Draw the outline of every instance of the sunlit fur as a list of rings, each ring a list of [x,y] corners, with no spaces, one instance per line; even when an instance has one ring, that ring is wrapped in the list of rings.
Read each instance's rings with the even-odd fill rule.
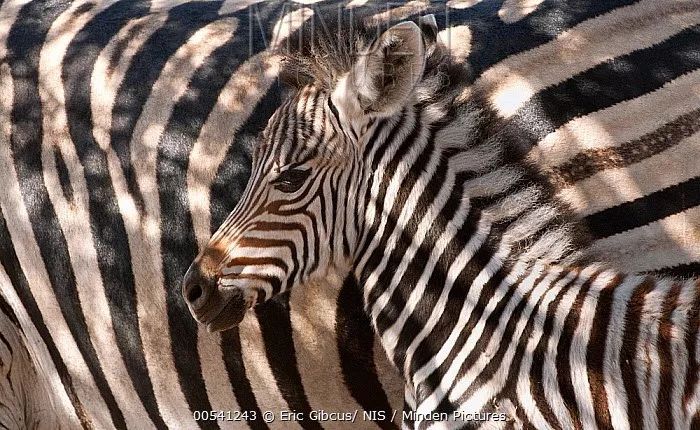
[[[390,359],[406,378],[406,407],[417,414],[404,421],[405,427],[458,428],[466,422],[433,418],[432,412],[496,413],[505,420],[470,423],[497,429],[509,423],[540,428],[626,428],[641,419],[652,429],[667,423],[685,429],[698,424],[698,361],[696,355],[700,284],[694,281],[679,283],[618,274],[599,265],[587,265],[577,250],[584,238],[532,169],[511,156],[512,130],[502,130],[478,99],[464,100],[462,76],[442,53],[442,47],[425,36],[425,71],[398,112],[368,109],[362,114],[335,111],[343,98],[356,97],[341,85],[371,39],[340,37],[342,49],[334,51],[331,42],[300,50],[289,57],[301,87],[273,116],[255,151],[253,174],[244,196],[202,254],[218,249],[218,288],[244,292],[248,307],[289,288],[303,288],[303,284],[330,272],[352,274],[363,290],[365,308]],[[280,191],[274,185],[289,167],[311,172],[300,188],[293,192]],[[222,313],[212,319],[227,322],[225,303],[221,304]],[[348,54],[347,42],[357,50]]]

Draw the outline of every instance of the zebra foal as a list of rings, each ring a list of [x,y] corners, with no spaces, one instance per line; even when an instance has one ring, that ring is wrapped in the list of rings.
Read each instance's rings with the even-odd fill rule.
[[[320,31],[303,35],[301,46],[290,51],[287,66],[299,90],[274,113],[254,152],[252,174],[242,198],[193,263],[183,281],[183,294],[194,317],[214,332],[239,325],[248,309],[282,292],[336,274],[358,284],[364,293],[364,306],[391,361],[401,371],[406,382],[404,426],[409,428],[508,427],[549,428],[698,428],[700,285],[696,280],[674,281],[622,274],[591,263],[576,249],[583,239],[564,209],[553,200],[543,179],[509,152],[510,131],[500,129],[476,94],[470,94],[460,68],[452,64],[438,38],[434,20],[427,16],[416,23],[404,21],[380,33],[355,21],[346,35]]]

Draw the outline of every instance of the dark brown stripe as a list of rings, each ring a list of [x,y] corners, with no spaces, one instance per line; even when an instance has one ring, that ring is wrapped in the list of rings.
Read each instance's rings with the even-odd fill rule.
[[[671,395],[674,384],[673,372],[674,364],[672,353],[672,330],[674,325],[671,319],[674,310],[678,304],[678,300],[681,290],[681,283],[675,283],[670,290],[662,305],[662,315],[659,325],[657,345],[659,358],[658,363],[659,367],[660,379],[657,408],[657,413],[659,429],[673,429],[673,424],[671,406]]]
[[[344,280],[337,299],[335,332],[342,375],[348,390],[364,411],[377,413],[378,418],[374,423],[383,430],[398,430],[396,425],[391,421],[392,413],[392,408],[387,395],[379,379],[374,358],[374,345],[375,337],[370,320],[363,307],[362,291],[354,276],[348,275]],[[368,427],[372,424],[368,421],[363,425]]]
[[[700,108],[678,117],[671,122],[639,138],[624,143],[618,147],[613,147],[587,150],[578,154],[569,161],[552,169],[547,173],[555,188],[560,189],[574,184],[604,170],[629,166],[677,145],[681,140],[695,134],[700,128]]]
[[[562,398],[572,420],[575,430],[582,430],[582,424],[580,421],[580,414],[577,408],[576,396],[573,390],[573,383],[571,375],[570,349],[577,329],[583,304],[590,288],[591,284],[599,274],[595,273],[588,278],[581,286],[579,291],[569,312],[565,319],[562,333],[557,348],[556,363],[557,379]]]
[[[684,408],[692,399],[692,395],[698,380],[698,374],[700,371],[700,366],[696,352],[698,337],[698,330],[700,327],[700,280],[697,280],[695,288],[695,298],[690,309],[688,319],[688,326],[685,335],[685,343],[688,354],[688,366],[685,380],[686,382],[684,391],[683,404]]]
[[[587,347],[586,358],[588,378],[593,402],[596,422],[599,428],[612,428],[610,413],[608,406],[608,399],[604,384],[604,366],[605,348],[609,327],[614,291],[622,282],[624,276],[618,275],[600,291],[592,327]]]
[[[528,318],[527,323],[518,339],[512,361],[508,365],[509,370],[506,379],[506,383],[501,391],[500,396],[510,399],[513,403],[515,408],[517,418],[523,429],[534,429],[535,427],[530,421],[518,398],[517,387],[521,370],[523,358],[528,354],[527,349],[528,344],[533,335],[537,321],[538,314],[547,314],[550,309],[549,305],[545,310],[542,304],[550,291],[555,289],[557,284],[570,273],[566,271],[560,271],[551,281],[534,305],[532,305],[532,310]],[[541,277],[533,286],[533,290],[541,284],[546,276],[551,272],[545,270]],[[531,376],[532,367],[535,362],[530,362],[530,368],[526,370]],[[555,423],[554,427],[560,428],[555,417]],[[510,346],[511,343],[503,341],[503,344]],[[557,296],[565,289],[563,288],[558,291]],[[522,319],[522,315],[520,318],[513,318],[510,320],[515,320]],[[513,336],[508,336],[507,339],[513,339]],[[528,307],[531,306],[527,303],[523,303]],[[523,302],[530,300],[524,298]],[[566,282],[568,285],[571,281]],[[499,362],[499,366],[503,365]]]
[[[532,367],[530,373],[530,392],[535,402],[537,409],[552,428],[556,430],[561,430],[562,428],[556,416],[549,405],[544,390],[544,380],[543,376],[544,370],[545,355],[550,338],[554,327],[557,310],[563,297],[569,290],[572,284],[578,276],[577,272],[574,277],[564,286],[561,287],[555,298],[550,304],[548,308],[542,330],[542,335],[533,353]]]
[[[637,286],[630,299],[625,317],[625,329],[622,337],[623,341],[622,348],[620,355],[620,368],[626,394],[627,394],[627,407],[628,419],[630,426],[630,430],[642,430],[642,421],[639,417],[643,417],[640,394],[636,385],[635,365],[637,360],[636,353],[636,349],[639,336],[639,328],[646,295],[654,288],[654,282],[652,278],[648,278]]]

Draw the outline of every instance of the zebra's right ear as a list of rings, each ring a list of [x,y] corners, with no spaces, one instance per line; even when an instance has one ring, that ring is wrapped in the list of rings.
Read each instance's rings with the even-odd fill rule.
[[[421,80],[425,68],[426,50],[423,32],[415,22],[405,21],[391,27],[381,35],[364,51],[359,54],[351,70],[339,80],[333,91],[332,100],[349,122],[370,117],[386,117],[398,112],[411,98],[415,85]]]

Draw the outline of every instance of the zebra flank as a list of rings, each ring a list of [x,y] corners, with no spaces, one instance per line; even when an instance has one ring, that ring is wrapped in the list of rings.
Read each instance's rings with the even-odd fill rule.
[[[596,236],[572,213],[549,174],[527,158],[538,141],[549,137],[550,130],[521,130],[522,116],[535,115],[532,104],[505,113],[461,64],[457,63],[438,34],[436,17],[429,15],[375,28],[370,20],[350,16],[324,32],[301,27],[298,43],[286,46],[284,74],[295,89],[274,113],[254,145],[251,177],[239,202],[194,261],[183,280],[183,293],[193,317],[213,332],[239,326],[250,309],[278,295],[319,283],[322,279],[352,278],[363,292],[363,306],[390,361],[402,374],[405,384],[403,429],[495,428],[579,429],[588,428],[695,428],[700,426],[700,372],[696,352],[699,338],[700,281],[627,274],[598,262],[590,245]],[[695,29],[680,29],[668,41],[627,55],[631,64],[659,61],[673,42],[681,57],[697,49]],[[601,88],[592,89],[589,101],[564,112],[551,112],[552,125],[572,120],[585,108],[651,90],[654,82],[639,82],[606,99]],[[558,86],[548,88],[534,98],[562,97],[565,91],[576,93],[578,81],[603,72],[604,64]],[[669,66],[668,73],[684,74],[699,66],[694,60]],[[593,168],[573,158],[568,172],[586,177]]]
[[[618,274],[640,272],[686,278],[700,275],[699,188],[700,60],[697,55],[700,13],[696,0],[529,1],[509,0],[407,2],[244,0],[0,0],[0,314],[0,427],[54,429],[345,429],[351,425],[310,413],[358,411],[358,429],[440,426],[430,419],[479,399],[493,377],[525,384],[504,384],[479,412],[507,414],[508,421],[482,421],[483,427],[609,427],[633,415],[628,428],[694,426],[697,377],[695,284]],[[345,79],[345,90],[362,97],[330,97],[354,62],[359,40],[370,54],[386,51],[395,65],[385,80]],[[384,62],[368,54],[359,70],[382,71]],[[365,23],[363,27],[337,26],[338,16],[351,14]],[[210,331],[189,315],[197,299]],[[391,55],[397,44],[423,52],[423,56]],[[283,253],[237,252],[263,246]],[[226,317],[211,319],[228,298]],[[280,421],[281,412],[295,412],[296,420]],[[398,24],[396,38],[379,37]],[[466,372],[467,379],[448,380],[444,376]],[[412,386],[403,382],[410,373],[420,376]],[[587,259],[610,263],[588,269]],[[471,314],[460,315],[466,302],[474,304]],[[262,418],[267,410],[277,415],[271,423]],[[494,354],[489,367],[480,351]],[[395,93],[378,83],[397,83]],[[370,134],[373,144],[356,149]]]

